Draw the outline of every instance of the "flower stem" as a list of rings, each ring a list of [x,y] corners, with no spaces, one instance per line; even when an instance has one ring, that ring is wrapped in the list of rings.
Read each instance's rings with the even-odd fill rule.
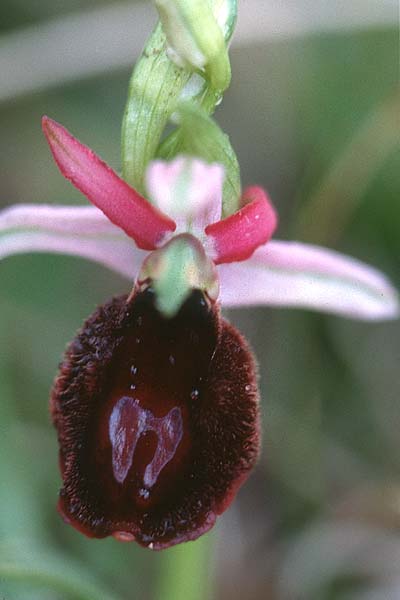
[[[212,570],[210,569],[213,535],[209,533],[192,542],[180,544],[162,553],[162,560],[155,600],[209,600],[212,596]]]
[[[230,80],[230,68],[227,45],[232,35],[236,21],[237,7],[237,0],[213,0],[211,4],[198,0],[158,0],[157,4],[163,17],[168,37],[160,22],[151,35],[134,69],[130,82],[122,129],[121,151],[123,179],[141,194],[145,195],[145,175],[147,164],[157,156],[157,150],[168,123],[182,101],[190,102],[196,107],[201,107],[206,115],[211,115],[222,99],[222,95]],[[182,42],[181,35],[185,32],[184,41],[188,41],[186,34],[190,36],[192,28],[201,39],[200,46],[213,39],[216,54],[208,57],[206,66],[202,70],[189,63],[179,66],[171,60],[169,51],[173,46]],[[198,10],[211,27],[202,27],[196,16]],[[175,145],[170,143],[169,148],[173,158],[179,149]],[[186,30],[182,20],[183,16],[187,17]],[[196,135],[191,130],[190,139]],[[206,54],[209,50],[207,43]]]

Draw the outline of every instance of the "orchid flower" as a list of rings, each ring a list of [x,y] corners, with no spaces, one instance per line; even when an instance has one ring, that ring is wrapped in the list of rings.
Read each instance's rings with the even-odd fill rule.
[[[254,466],[260,451],[259,396],[255,359],[244,337],[221,316],[221,307],[268,305],[309,308],[367,320],[392,319],[399,315],[398,295],[387,279],[374,268],[330,250],[304,244],[271,240],[279,219],[264,189],[253,185],[240,193],[239,167],[228,139],[210,117],[231,77],[227,48],[236,16],[236,0],[157,0],[163,27],[157,26],[132,76],[123,129],[123,177],[119,176],[96,155],[53,120],[43,117],[43,130],[60,171],[94,206],[19,205],[0,211],[0,258],[23,252],[55,252],[79,256],[100,263],[126,277],[132,283],[130,292],[107,302],[90,316],[67,349],[51,394],[51,414],[58,434],[63,485],[58,506],[64,520],[89,537],[101,538],[111,535],[122,541],[132,540],[155,550],[200,537],[229,505]],[[162,134],[168,121],[176,119],[179,126],[162,141]]]
[[[221,220],[224,171],[220,164],[209,164],[192,157],[180,156],[169,162],[153,161],[147,169],[146,188],[153,205],[125,182],[97,156],[60,125],[45,117],[42,128],[61,172],[93,203],[94,207],[24,205],[12,207],[0,213],[0,256],[32,251],[55,252],[78,255],[100,263],[135,282],[131,295],[115,298],[95,311],[69,347],[52,393],[52,415],[59,434],[61,470],[64,482],[58,507],[65,520],[90,537],[112,535],[120,540],[134,540],[155,550],[198,537],[212,526],[217,516],[226,509],[253,466],[259,453],[258,394],[254,359],[244,338],[220,315],[220,307],[268,305],[305,307],[370,320],[395,318],[399,311],[398,296],[386,278],[373,268],[333,251],[294,242],[270,241],[278,222],[276,212],[264,191],[256,186],[243,191],[239,211]]]
[[[240,211],[220,221],[223,171],[219,164],[206,164],[199,160],[180,157],[171,162],[154,161],[147,170],[147,188],[152,204],[135,191],[90,150],[71,135],[60,125],[45,117],[43,121],[44,131],[61,172],[93,203],[95,207],[80,207],[44,205],[15,205],[0,212],[0,258],[27,252],[51,252],[75,255],[100,263],[131,280],[136,279],[149,252],[157,250],[186,232],[200,241],[204,251],[202,257],[211,270],[214,264],[214,286],[219,282],[219,302],[225,308],[261,305],[305,308],[371,321],[397,318],[399,311],[398,294],[386,277],[375,268],[332,250],[303,243],[270,240],[277,226],[277,215],[265,192],[260,187],[250,187],[242,194]],[[218,292],[213,291],[213,300],[217,299]]]

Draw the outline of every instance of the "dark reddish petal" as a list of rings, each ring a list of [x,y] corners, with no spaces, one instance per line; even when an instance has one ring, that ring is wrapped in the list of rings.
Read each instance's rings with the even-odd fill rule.
[[[213,259],[216,264],[247,260],[257,248],[267,242],[275,231],[277,224],[277,214],[265,192],[262,188],[254,186],[246,189],[242,197],[243,207],[231,216],[206,227],[205,232],[209,236],[212,246]]]
[[[246,342],[235,329],[220,317],[219,309],[210,306],[201,292],[195,289],[175,318],[165,319],[156,311],[153,291],[149,289],[128,300],[125,296],[114,299],[94,312],[68,349],[52,394],[52,412],[60,443],[60,462],[63,480],[59,508],[66,521],[88,536],[99,538],[112,535],[121,540],[135,540],[143,546],[161,549],[180,542],[194,539],[212,527],[218,514],[225,510],[256,461],[259,447],[258,394],[254,361]]]
[[[139,248],[149,250],[156,248],[163,240],[165,233],[174,231],[176,227],[175,222],[154,207],[125,182],[89,148],[82,144],[67,131],[64,127],[47,117],[43,117],[42,122],[43,131],[45,135],[56,162],[62,174],[68,179],[96,206],[103,211],[110,221],[122,229],[130,237],[135,241]]]

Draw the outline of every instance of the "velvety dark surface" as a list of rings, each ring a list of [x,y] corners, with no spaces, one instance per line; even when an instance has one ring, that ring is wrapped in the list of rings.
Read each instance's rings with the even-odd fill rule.
[[[52,394],[52,410],[60,444],[60,463],[64,484],[60,494],[59,509],[68,521],[89,536],[102,537],[112,534],[121,539],[135,539],[143,545],[159,548],[187,539],[193,539],[211,527],[217,515],[228,506],[236,490],[254,464],[258,454],[258,396],[254,361],[245,341],[220,315],[218,307],[210,306],[200,291],[194,291],[173,319],[165,319],[155,308],[153,291],[149,289],[128,300],[126,296],[115,298],[95,311],[69,346]]]

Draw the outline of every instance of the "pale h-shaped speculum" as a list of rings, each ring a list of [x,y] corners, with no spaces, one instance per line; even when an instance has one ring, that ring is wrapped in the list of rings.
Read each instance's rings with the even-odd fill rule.
[[[114,477],[122,485],[132,465],[134,455],[137,444],[142,434],[151,431],[157,435],[157,445],[151,462],[147,464],[143,478],[143,483],[146,491],[156,483],[160,473],[164,467],[174,456],[183,434],[183,422],[180,408],[175,407],[162,417],[155,417],[150,410],[141,408],[138,401],[128,396],[122,396],[115,405],[112,411],[109,422],[109,435],[112,447],[112,462]]]

